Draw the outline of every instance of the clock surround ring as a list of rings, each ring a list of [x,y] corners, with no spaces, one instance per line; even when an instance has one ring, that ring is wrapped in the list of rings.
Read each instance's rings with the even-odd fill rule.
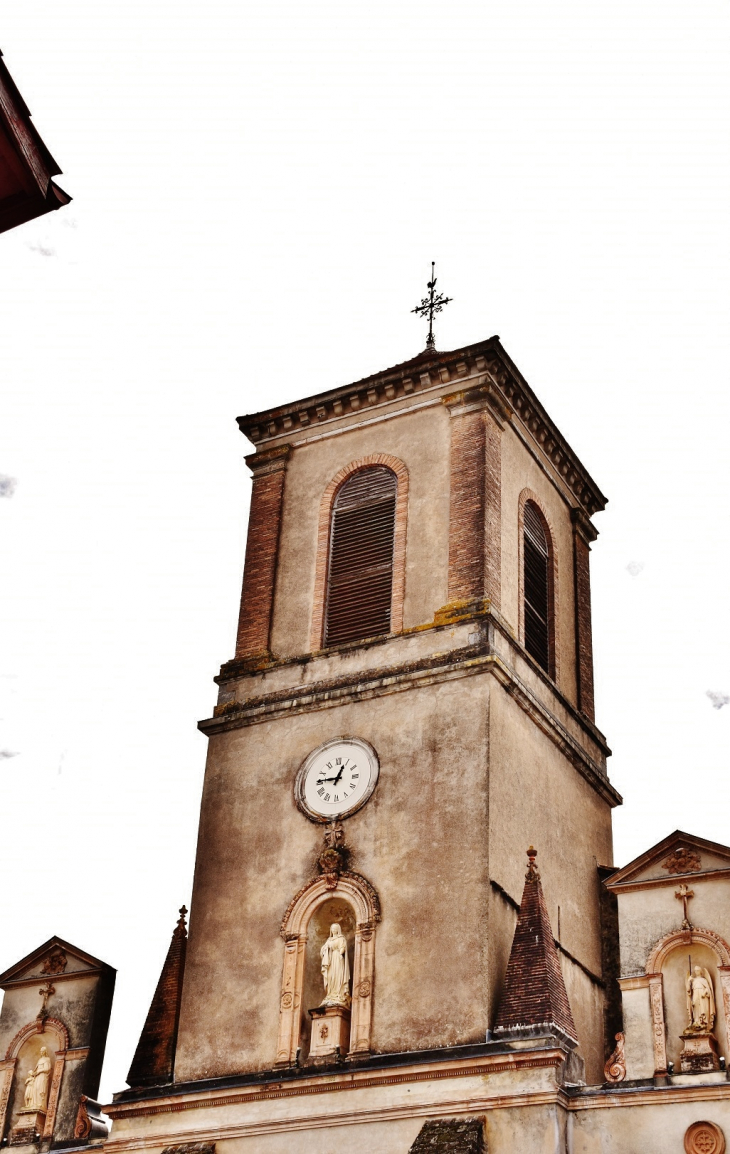
[[[318,824],[325,824],[334,820],[342,820],[353,815],[363,807],[372,795],[378,782],[380,766],[378,755],[373,746],[363,738],[348,734],[335,737],[323,742],[310,752],[301,764],[297,772],[294,785],[294,793],[297,806],[308,819]],[[318,812],[309,805],[305,793],[306,780],[315,762],[325,752],[343,744],[357,747],[365,755],[370,769],[370,775],[368,785],[351,806],[329,814]]]

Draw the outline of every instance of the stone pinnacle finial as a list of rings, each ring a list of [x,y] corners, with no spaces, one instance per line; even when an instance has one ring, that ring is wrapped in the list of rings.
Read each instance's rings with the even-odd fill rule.
[[[179,918],[174,932],[174,936],[187,936],[186,923],[185,917],[187,913],[187,909],[184,904],[179,911]]]
[[[528,868],[525,876],[527,881],[538,881],[540,878],[540,874],[536,864],[537,850],[531,845],[526,852],[528,857]]]

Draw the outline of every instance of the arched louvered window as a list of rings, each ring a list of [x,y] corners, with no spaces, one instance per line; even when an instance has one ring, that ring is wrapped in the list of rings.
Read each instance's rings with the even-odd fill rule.
[[[524,507],[523,539],[524,577],[524,625],[525,647],[530,654],[548,674],[552,674],[553,666],[552,655],[552,583],[550,547],[548,537],[540,514],[535,504],[529,500]]]
[[[326,608],[325,645],[330,646],[390,632],[396,495],[397,483],[395,474],[383,465],[362,468],[351,475],[339,489],[332,510]]]

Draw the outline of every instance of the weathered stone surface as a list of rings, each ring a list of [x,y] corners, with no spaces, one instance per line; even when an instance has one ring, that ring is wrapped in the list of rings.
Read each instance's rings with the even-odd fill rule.
[[[486,1150],[484,1139],[484,1119],[452,1119],[429,1121],[425,1123],[416,1140],[411,1147],[409,1154],[483,1154]]]

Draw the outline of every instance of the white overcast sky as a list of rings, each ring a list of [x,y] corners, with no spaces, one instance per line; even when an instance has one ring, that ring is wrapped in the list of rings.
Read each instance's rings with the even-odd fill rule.
[[[217,668],[233,654],[249,487],[235,415],[350,382],[420,352],[425,328],[409,311],[423,295],[432,258],[443,290],[454,299],[437,325],[439,348],[454,348],[496,333],[610,500],[592,556],[598,721],[614,751],[609,772],[626,801],[615,820],[616,863],[625,862],[677,827],[728,843],[730,705],[716,710],[706,691],[730,692],[728,581],[729,22],[727,5],[716,0],[406,2],[129,2],[24,0],[4,8],[0,47],[74,198],[69,208],[0,237],[3,288],[0,472],[18,480],[14,496],[0,499],[3,554],[0,677],[0,759],[0,970],[57,933],[119,969],[102,1098],[121,1088],[181,902],[189,903],[205,742],[195,723],[212,712]]]

